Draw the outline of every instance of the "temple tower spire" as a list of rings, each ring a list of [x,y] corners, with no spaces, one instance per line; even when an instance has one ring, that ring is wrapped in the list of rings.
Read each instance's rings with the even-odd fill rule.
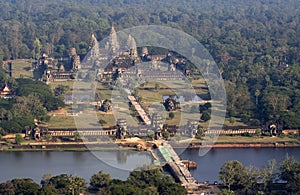
[[[109,44],[110,48],[109,49],[111,54],[113,55],[117,55],[119,51],[120,48],[118,40],[116,31],[115,30],[114,25],[112,25],[110,35]]]
[[[127,49],[128,47],[130,57],[134,58],[134,59],[138,58],[137,48],[136,46],[136,42],[134,38],[129,34],[127,41]]]
[[[92,57],[96,57],[99,56],[99,52],[100,54],[99,49],[99,45],[97,40],[94,34],[92,34],[91,39],[92,44],[91,55]]]

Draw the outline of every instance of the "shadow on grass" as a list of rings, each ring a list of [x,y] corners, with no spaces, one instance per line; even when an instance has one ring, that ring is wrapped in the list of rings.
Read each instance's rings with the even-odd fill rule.
[[[30,71],[31,69],[31,67],[24,67],[23,70],[26,71]]]

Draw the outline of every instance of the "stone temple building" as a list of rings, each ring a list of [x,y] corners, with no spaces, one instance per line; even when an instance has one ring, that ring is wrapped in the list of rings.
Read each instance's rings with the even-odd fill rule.
[[[171,59],[170,54],[164,55],[150,55],[147,47],[143,47],[140,56],[139,54],[135,38],[129,34],[126,42],[126,37],[122,39],[119,38],[114,26],[111,27],[110,35],[106,43],[101,47],[95,35],[96,34],[91,34],[91,49],[82,62],[76,52],[76,48],[72,48],[69,53],[69,57],[61,61],[52,58],[45,54],[40,58],[37,64],[37,68],[44,74],[42,80],[47,83],[55,81],[62,81],[75,79],[79,70],[86,71],[86,72],[91,70],[96,72],[96,80],[102,82],[122,77],[126,78],[133,77],[138,77],[139,79],[150,80],[182,80],[186,71],[182,71],[182,68],[176,68],[180,66],[185,68],[185,66],[182,60]],[[163,62],[169,66],[166,68],[160,68]],[[145,67],[144,63],[146,62],[150,62]],[[139,66],[142,62],[143,66]]]
[[[116,32],[114,26],[112,26],[109,39],[106,45],[104,50],[99,50],[97,41],[92,41],[96,43],[92,49],[90,57],[87,58],[86,68],[94,66],[97,71],[97,77],[98,81],[107,81],[111,79],[120,78],[120,77],[127,78],[133,77],[138,78],[142,80],[179,80],[183,79],[186,71],[184,73],[177,71],[177,66],[179,63],[183,64],[182,60],[173,61],[169,60],[171,54],[163,55],[149,55],[148,48],[143,46],[142,51],[140,56],[138,53],[138,51],[135,38],[129,34],[125,48],[121,49],[117,33]],[[160,67],[163,60],[168,65],[167,70]],[[94,35],[91,39],[95,39]],[[138,64],[143,63],[143,66]],[[144,62],[150,62],[145,64]],[[97,51],[99,53],[96,55]]]
[[[75,75],[78,70],[81,69],[80,58],[78,54],[77,56],[76,49],[72,47],[69,54],[69,58],[59,61],[53,58],[48,56],[47,54],[43,54],[41,58],[37,61],[36,69],[39,69],[43,74],[42,80],[47,83],[57,81],[71,80],[75,78]]]

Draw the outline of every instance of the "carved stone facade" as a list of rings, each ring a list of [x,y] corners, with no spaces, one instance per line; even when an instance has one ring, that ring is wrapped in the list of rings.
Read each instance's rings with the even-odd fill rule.
[[[119,38],[114,26],[112,26],[109,39],[103,48],[99,44],[95,35],[91,34],[91,49],[82,62],[80,62],[80,58],[77,54],[75,48],[70,49],[69,58],[60,61],[50,57],[45,54],[40,58],[36,68],[40,68],[44,73],[43,80],[46,82],[61,81],[75,79],[77,73],[80,69],[87,70],[92,70],[97,72],[97,76],[96,79],[101,82],[106,81],[110,82],[110,81],[119,77],[119,76],[132,77],[138,77],[146,81],[151,80],[183,80],[185,73],[191,74],[185,67],[186,67],[185,61],[178,59],[171,54],[163,55],[150,55],[147,47],[142,48],[142,54],[139,56],[135,38],[129,34],[127,39],[127,43],[123,46],[119,43]],[[138,67],[132,68],[142,62],[150,61],[151,67],[139,69]],[[161,65],[162,61],[169,64],[167,68],[161,70]],[[182,72],[176,71],[177,69],[185,71]]]
[[[112,25],[110,34],[109,43],[108,41],[109,55],[112,57],[117,56],[119,53],[120,47],[118,39],[117,34],[113,25]]]
[[[170,98],[167,98],[164,102],[165,109],[168,111],[173,111],[180,108],[180,103],[173,99],[174,98],[168,97]]]
[[[75,48],[72,48],[70,54],[70,58],[72,70],[73,72],[77,72],[80,68],[81,69],[80,57],[81,56],[77,55],[76,50]]]
[[[198,129],[198,121],[190,121],[192,120],[188,121],[188,133],[192,138],[195,137],[196,134]]]
[[[164,118],[158,113],[153,113],[151,120],[151,128],[154,130],[156,139],[162,136],[163,126],[164,122]]]
[[[125,119],[118,119],[117,122],[117,128],[116,137],[119,139],[124,139],[126,137],[127,131],[127,123]]]
[[[53,58],[48,56],[47,54],[43,54],[41,58],[38,61],[36,68],[43,72],[43,75],[42,80],[47,83],[55,81],[62,81],[75,79],[75,74],[81,67],[80,62],[80,58],[77,54],[75,48],[71,48],[69,59],[67,59],[57,60]]]

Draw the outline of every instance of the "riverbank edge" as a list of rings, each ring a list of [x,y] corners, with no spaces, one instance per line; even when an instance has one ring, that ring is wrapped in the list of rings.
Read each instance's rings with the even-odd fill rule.
[[[65,147],[61,148],[48,148],[44,149],[38,148],[33,149],[23,148],[12,148],[0,150],[0,152],[20,152],[41,151],[48,151],[69,152],[79,152],[96,151],[126,151],[130,150],[133,151],[137,151],[136,148],[107,148],[103,147],[87,148],[74,148]]]
[[[62,142],[58,143],[48,142],[35,142],[37,143],[32,143],[17,145],[4,146],[0,147],[0,151],[100,151],[131,150],[136,150],[136,148],[131,146],[125,147],[120,146],[113,143],[98,143],[92,142],[94,143],[74,142]]]
[[[73,143],[66,143],[62,144],[58,143],[56,144],[50,143],[52,144],[44,143],[36,143],[33,145],[28,144],[24,145],[15,145],[11,147],[0,147],[0,151],[101,151],[124,150],[138,150],[135,144],[127,145],[129,144],[121,144],[117,147],[104,145],[101,143],[97,144],[93,143],[94,144],[83,143],[79,144]],[[300,142],[248,142],[246,143],[242,142],[230,143],[226,143],[218,142],[220,143],[207,144],[200,142],[187,142],[183,143],[175,142],[171,142],[172,148],[183,149],[191,149],[210,148],[214,149],[223,148],[285,148],[300,147]]]
[[[230,143],[222,142],[210,144],[203,144],[199,142],[200,143],[190,143],[188,147],[190,149],[209,148],[215,148],[213,149],[222,148],[283,148],[300,147],[300,143],[298,142],[245,142],[247,143],[243,142]],[[180,145],[176,144],[172,144],[173,147],[176,148],[182,148]]]

